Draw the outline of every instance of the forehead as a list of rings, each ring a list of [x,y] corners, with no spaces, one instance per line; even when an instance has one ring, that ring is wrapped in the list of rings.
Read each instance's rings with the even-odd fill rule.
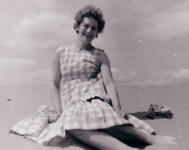
[[[85,17],[82,22],[84,24],[88,24],[88,25],[97,27],[98,26],[98,22],[93,18],[91,17]]]

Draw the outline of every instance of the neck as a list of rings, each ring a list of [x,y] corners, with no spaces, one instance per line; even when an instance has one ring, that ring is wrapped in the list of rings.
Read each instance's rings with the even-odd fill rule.
[[[77,40],[75,44],[76,47],[80,50],[88,50],[92,48],[93,46],[92,47],[91,43],[85,43],[79,40]]]

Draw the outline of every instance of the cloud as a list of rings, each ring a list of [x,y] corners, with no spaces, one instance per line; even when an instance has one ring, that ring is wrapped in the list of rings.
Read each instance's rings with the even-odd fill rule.
[[[27,77],[29,81],[30,84],[50,84],[51,78],[51,70],[48,68],[43,68],[45,69],[40,69],[35,71],[28,74]]]
[[[1,85],[14,85],[25,84],[29,85],[34,84],[49,84],[50,82],[51,73],[50,68],[39,68],[39,67],[36,62],[30,59],[20,58],[15,58],[17,59],[11,58],[1,58],[0,61],[0,69],[1,67],[0,74],[0,81]]]
[[[1,85],[12,84],[21,84],[26,83],[28,82],[26,78],[27,74],[33,70],[34,70],[36,66],[36,62],[30,59],[20,58],[0,58],[0,69],[1,67],[0,74],[0,81]]]
[[[112,75],[115,81],[115,82],[119,82],[126,81],[126,78],[125,73],[117,68],[113,67],[111,67],[111,69]]]
[[[189,78],[189,70],[187,69],[183,69],[175,72],[173,72],[173,78],[180,80],[184,81],[182,80],[188,80]]]
[[[34,13],[31,15],[23,18],[14,26],[13,30],[16,36],[20,37],[22,39],[26,38],[24,39],[30,40],[30,42],[33,42],[37,44],[41,43],[42,44],[46,43],[50,41],[60,39],[64,37],[68,38],[71,36],[73,21],[73,17],[72,19],[69,15],[63,14],[61,14],[57,12],[50,11],[46,11],[44,12],[38,13]]]
[[[161,11],[155,12],[148,16],[149,17],[144,18],[143,27],[143,31],[140,32],[148,36],[159,39],[168,39],[177,37],[184,36],[189,34],[189,25],[188,27],[189,21],[189,12],[188,5],[189,7],[189,2],[184,2],[186,3],[182,3],[175,5],[171,8],[169,8],[169,11]]]
[[[125,78],[122,78],[122,82],[118,82],[120,83],[130,85],[168,85],[173,84],[184,83],[189,82],[189,69],[180,69],[182,70],[172,71],[165,71],[149,73],[141,72],[130,72],[126,74],[125,73]]]
[[[112,67],[111,69],[112,73],[124,73],[119,70],[120,69],[114,68]]]
[[[6,57],[8,58],[3,57],[5,58],[0,58],[0,62],[1,68],[6,68],[7,70],[10,66],[10,69],[16,68],[15,69],[21,68],[27,66],[34,66],[36,64],[33,60],[24,58],[12,58]]]
[[[39,68],[36,62],[30,59],[19,58],[13,59],[15,58],[1,58],[0,61],[0,69],[1,67],[0,74],[0,81],[1,85],[12,85],[12,84],[16,85],[23,84],[48,84],[50,83],[51,73],[50,68]]]
[[[24,55],[30,55],[30,52],[36,50],[40,51],[44,49],[51,49],[55,47],[61,43],[69,43],[73,34],[73,17],[67,12],[63,9],[66,5],[62,6],[62,11],[57,10],[58,5],[56,0],[55,1],[49,0],[39,0],[41,1],[35,0],[32,1],[28,0],[18,0],[20,2],[7,0],[6,2],[4,1],[0,2],[1,3],[0,16],[1,21],[0,24],[0,49],[12,50],[16,51],[20,53],[24,53]],[[15,47],[10,47],[13,46],[13,42]],[[16,56],[19,53],[15,53]]]
[[[33,1],[27,0],[21,0],[17,1],[7,0],[6,1],[2,0],[1,2],[0,0],[0,18],[2,21],[0,22],[1,32],[4,31],[8,32],[8,34],[12,25],[13,27],[16,23],[17,25],[17,21],[34,13],[38,13],[52,9],[55,5],[56,4],[55,1],[49,0],[39,0],[41,1],[35,0],[31,0]]]

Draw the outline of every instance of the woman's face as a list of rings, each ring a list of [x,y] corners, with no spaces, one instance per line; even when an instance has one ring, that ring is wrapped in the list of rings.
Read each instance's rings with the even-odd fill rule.
[[[97,37],[98,33],[98,22],[94,19],[91,17],[85,17],[78,28],[78,35],[80,39],[81,40],[86,43],[91,43],[93,39],[95,39]]]

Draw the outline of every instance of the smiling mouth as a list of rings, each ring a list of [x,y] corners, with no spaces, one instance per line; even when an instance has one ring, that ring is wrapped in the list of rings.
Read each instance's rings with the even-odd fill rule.
[[[88,39],[92,39],[93,37],[94,36],[84,34],[84,37]]]

